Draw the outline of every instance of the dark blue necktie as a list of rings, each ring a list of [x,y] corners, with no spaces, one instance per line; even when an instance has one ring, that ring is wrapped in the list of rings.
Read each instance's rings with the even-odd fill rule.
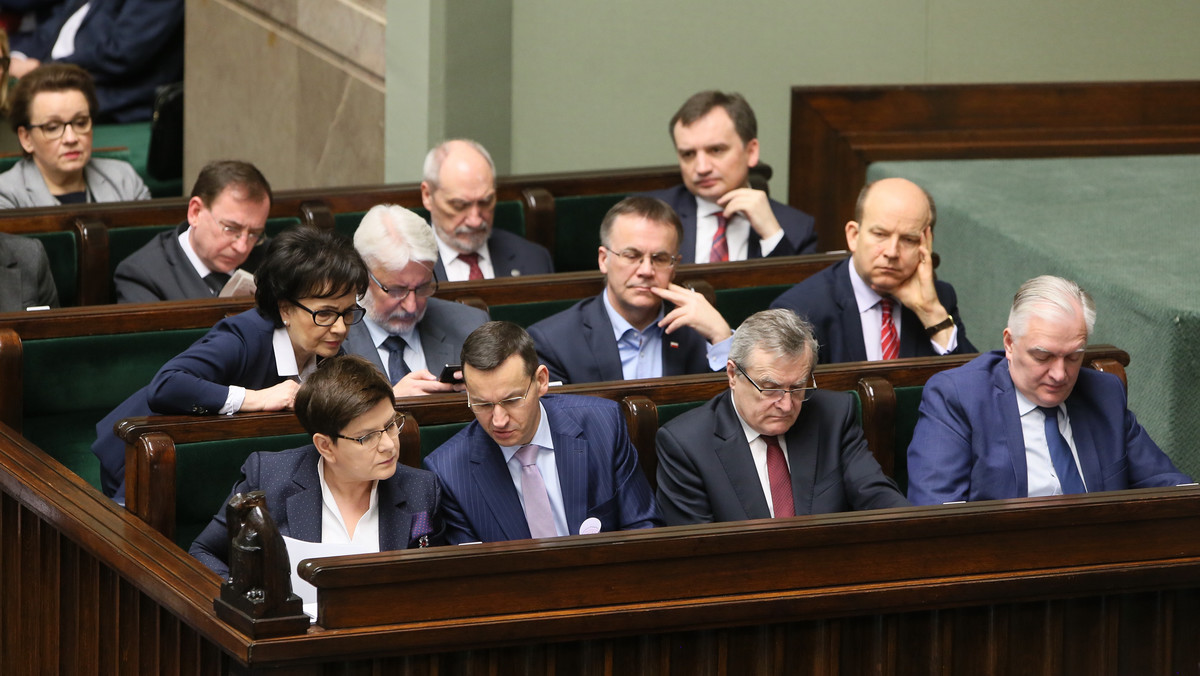
[[[1058,421],[1058,407],[1039,407],[1045,417],[1045,434],[1052,462],[1059,479],[1063,494],[1070,494],[1087,493],[1068,443],[1059,430]]]
[[[392,386],[410,372],[403,358],[403,354],[407,344],[403,339],[398,336],[389,336],[382,344],[389,353],[388,371]]]

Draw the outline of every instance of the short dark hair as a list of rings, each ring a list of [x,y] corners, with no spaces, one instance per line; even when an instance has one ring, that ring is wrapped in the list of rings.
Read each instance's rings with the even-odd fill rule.
[[[44,92],[78,91],[83,94],[88,104],[90,117],[95,118],[99,113],[94,81],[91,75],[83,69],[73,64],[57,63],[42,64],[18,80],[8,103],[8,113],[11,126],[14,132],[23,127],[29,127],[31,122],[29,109],[33,100],[37,94]]]
[[[199,197],[206,208],[211,208],[213,203],[223,191],[232,186],[244,191],[249,199],[256,202],[266,199],[269,205],[273,199],[273,194],[266,178],[253,164],[238,160],[216,160],[205,164],[197,177],[190,197]]]
[[[329,298],[351,292],[360,297],[366,293],[368,282],[368,271],[364,262],[348,238],[336,232],[308,226],[296,226],[271,239],[255,277],[257,287],[255,298],[257,310],[264,316],[272,320],[277,328],[283,326],[278,304],[282,301],[290,302],[306,297]]]
[[[341,355],[322,361],[316,370],[304,380],[295,397],[294,410],[296,417],[309,434],[325,434],[331,436],[339,434],[356,418],[368,412],[382,401],[388,401],[394,408],[395,398],[392,388],[380,371],[364,358],[356,355]]]
[[[606,248],[610,248],[610,236],[613,225],[618,217],[626,215],[641,217],[654,222],[672,226],[675,230],[677,241],[677,247],[682,246],[683,236],[683,230],[680,218],[671,206],[659,199],[645,196],[632,196],[624,199],[613,206],[606,214],[600,226],[600,241]]]
[[[723,108],[732,120],[736,132],[745,145],[757,138],[757,121],[753,110],[744,97],[737,93],[727,93],[714,90],[697,92],[686,101],[670,120],[668,130],[673,142],[675,125],[679,123],[686,127],[708,114],[712,109],[719,106]]]
[[[865,184],[861,190],[856,201],[854,213],[854,221],[862,226],[862,221],[865,202],[871,189],[878,181],[872,181]],[[937,211],[935,202],[929,192],[922,187],[918,185],[927,200],[930,216],[928,227],[932,230],[936,223],[937,217]]]
[[[491,371],[497,368],[514,354],[520,355],[525,364],[526,375],[533,376],[539,364],[534,341],[522,327],[514,323],[506,321],[490,321],[481,325],[470,334],[464,342],[460,357],[462,364],[481,371]]]

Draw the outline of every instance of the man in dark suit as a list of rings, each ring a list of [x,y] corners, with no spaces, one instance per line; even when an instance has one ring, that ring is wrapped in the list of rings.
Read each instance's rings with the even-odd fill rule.
[[[773,301],[770,308],[789,308],[812,323],[820,348],[819,363],[834,363],[976,352],[968,339],[958,312],[956,295],[951,284],[934,279],[931,250],[937,211],[931,197],[918,185],[901,178],[888,178],[866,185],[859,195],[854,219],[846,224],[846,235],[851,258],[828,268],[794,286]]]
[[[740,520],[903,506],[909,504],[874,459],[855,420],[855,406],[851,395],[818,390],[812,375],[817,345],[810,326],[789,310],[768,310],[751,315],[737,330],[727,367],[730,390],[667,423],[658,431],[658,504],[668,525]]]
[[[59,307],[58,296],[46,253],[41,243],[34,239],[0,232],[0,312],[19,312],[31,307]]]
[[[606,290],[531,326],[529,332],[536,344],[539,357],[548,368],[551,379],[567,383],[592,382],[711,372],[721,369],[727,359],[731,330],[718,311],[700,294],[671,283],[678,257],[681,226],[677,215],[662,201],[642,195],[623,199],[607,213],[600,227],[599,269],[605,273]]]
[[[646,194],[668,203],[679,214],[684,232],[680,251],[683,263],[702,263],[812,253],[816,252],[817,241],[811,215],[770,199],[766,192],[749,187],[749,171],[760,162],[756,116],[741,94],[705,90],[690,97],[670,120],[669,126],[680,165],[683,185]]]
[[[250,163],[222,159],[205,165],[197,178],[188,204],[187,221],[159,235],[119,263],[114,274],[118,303],[136,303],[213,297],[218,295],[236,269],[254,272],[271,205],[272,193],[266,178]]]
[[[551,255],[546,248],[507,231],[493,228],[496,199],[494,163],[486,149],[476,142],[463,139],[446,141],[432,149],[426,156],[421,187],[423,204],[430,213],[440,255],[435,266],[435,277],[441,281],[457,281],[536,274],[554,273]]]
[[[423,464],[437,475],[442,487],[442,505],[449,543],[502,541],[654,527],[662,525],[648,482],[642,474],[618,404],[609,400],[572,395],[547,395],[550,380],[546,368],[538,364],[533,342],[523,329],[509,322],[488,322],[471,334],[464,344],[462,358],[468,401],[477,419],[428,456]]]
[[[434,234],[424,220],[411,211],[395,205],[377,205],[367,212],[355,232],[354,244],[368,266],[371,281],[361,302],[366,311],[364,321],[350,327],[345,346],[347,352],[365,357],[385,374],[393,385],[396,396],[413,396],[439,392],[462,391],[463,385],[440,382],[438,378],[445,366],[458,363],[463,342],[469,333],[489,319],[485,312],[463,304],[430,298],[437,288],[432,269],[438,255]]]
[[[908,452],[909,498],[916,505],[1169,486],[1191,482],[1154,443],[1128,408],[1125,388],[1116,376],[1081,368],[1085,348],[1095,322],[1095,307],[1090,295],[1069,280],[1044,275],[1024,283],[1015,297],[1004,334],[1004,350],[983,354],[966,365],[932,376],[923,391],[919,417]]]

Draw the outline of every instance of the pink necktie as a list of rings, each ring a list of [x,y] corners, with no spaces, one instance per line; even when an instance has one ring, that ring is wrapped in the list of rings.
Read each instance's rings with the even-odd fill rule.
[[[886,298],[881,301],[882,313],[881,338],[882,352],[882,360],[888,360],[897,359],[899,356],[899,344],[898,337],[895,326],[892,320],[892,302]]]
[[[775,436],[762,435],[762,439],[767,443],[767,462],[768,476],[775,518],[780,518],[794,516],[794,504],[790,474],[786,460]]]
[[[727,219],[723,213],[716,213],[717,228],[714,234],[709,258],[709,262],[724,262],[729,260],[726,236],[726,231]]]
[[[527,444],[514,454],[521,466],[521,483],[525,512],[532,538],[556,537],[557,534],[547,490],[541,473],[536,464],[539,446],[535,444]]]
[[[469,273],[468,280],[483,280],[484,276],[478,262],[479,260],[479,253],[460,253],[457,258],[465,262],[469,265]]]

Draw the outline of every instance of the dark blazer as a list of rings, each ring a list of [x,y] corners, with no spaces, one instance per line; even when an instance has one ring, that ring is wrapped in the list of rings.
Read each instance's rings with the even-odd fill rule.
[[[0,312],[18,312],[30,307],[45,305],[58,308],[59,302],[47,255],[41,242],[35,239],[0,232]]]
[[[114,278],[118,303],[132,303],[211,298],[214,294],[194,268],[177,239],[190,226],[186,221],[175,228],[159,233],[153,239],[120,262],[116,268]]]
[[[427,300],[426,313],[417,326],[427,367],[436,376],[446,364],[459,364],[463,342],[470,333],[488,320],[487,313],[461,303],[446,301],[431,297]],[[387,373],[365,323],[360,322],[351,326],[343,347],[348,354],[355,354],[366,358],[383,373]]]
[[[817,238],[814,228],[814,219],[806,213],[771,199],[770,204],[773,212],[784,232],[783,238],[767,257],[817,253]],[[680,249],[683,263],[695,263],[697,220],[695,196],[681,183],[676,187],[642,193],[646,196],[658,198],[672,207],[681,219],[684,236]],[[761,258],[760,238],[755,230],[751,227],[747,247],[747,258]]]
[[[1002,350],[985,353],[965,365],[932,376],[924,387],[919,417],[908,451],[909,500],[919,505],[965,500],[970,501],[1028,497],[1028,473],[1025,444],[1008,362]],[[1125,389],[1117,377],[1082,367],[1066,405],[1084,480],[1090,492],[1174,485],[1191,482],[1155,444],[1128,408]]]
[[[138,390],[97,424],[97,440],[91,448],[100,460],[102,485],[106,495],[123,497],[125,453],[124,442],[114,434],[114,424],[125,418],[158,414],[180,414],[209,415],[218,413],[227,398],[229,386],[235,385],[251,389],[261,389],[275,385],[285,379],[279,376],[272,345],[273,323],[252,309],[220,321],[202,338],[162,367],[149,385]]]
[[[575,535],[583,521],[592,516],[600,520],[602,532],[648,528],[662,525],[651,490],[641,470],[618,403],[605,399],[568,395],[548,395],[541,398],[548,417],[568,527]],[[477,422],[473,422],[425,458],[423,466],[436,474],[442,487],[441,503],[449,543],[506,541],[531,538],[521,502],[500,448]]]
[[[321,454],[311,445],[278,452],[257,452],[250,455],[241,469],[244,478],[233,487],[230,495],[257,490],[265,491],[268,510],[282,535],[310,542],[320,542],[322,537],[322,494],[317,467]],[[444,544],[443,531],[438,505],[440,492],[436,477],[426,471],[398,464],[394,476],[378,483],[378,522],[380,551],[416,548],[422,533],[412,533],[413,517],[423,514],[429,521],[428,544]],[[222,577],[228,577],[229,541],[225,511],[228,497],[211,521],[189,548],[189,553]]]
[[[561,380],[564,384],[624,380],[619,353],[612,326],[600,295],[580,301],[567,309],[529,326],[528,332],[535,342],[540,361],[547,366],[552,381]],[[707,354],[709,342],[691,327],[685,327],[664,335],[662,340],[663,376],[713,372],[708,363]]]
[[[554,272],[551,254],[545,247],[505,230],[494,227],[488,241],[488,250],[491,257],[495,277],[500,277],[543,274],[549,274]],[[439,256],[434,269],[435,278],[440,281],[447,281],[444,264]]]
[[[661,427],[655,440],[659,459],[657,501],[668,525],[769,518],[770,512],[745,435],[734,410],[730,391],[726,391],[699,407],[681,415]],[[845,393],[815,390],[804,403],[796,422],[785,436],[796,515],[909,506],[894,482],[885,475],[869,450],[856,420],[853,398]]]
[[[103,122],[127,122],[151,120],[156,87],[183,79],[183,34],[184,0],[90,0],[90,8],[76,33],[74,54],[58,61],[79,65],[94,77],[100,111],[92,111]],[[81,3],[61,2],[53,14],[30,35],[14,37],[12,49],[43,61],[50,61],[50,52],[65,22]]]
[[[867,359],[859,310],[847,268],[851,260],[847,258],[797,284],[773,300],[769,308],[789,308],[813,324],[815,336],[820,346],[818,363],[834,363],[863,361]],[[935,352],[919,318],[908,308],[902,307],[899,357],[936,356]],[[952,354],[973,353],[977,351],[968,338],[958,310],[956,293],[950,283],[935,281],[938,298],[957,323],[957,345]]]

